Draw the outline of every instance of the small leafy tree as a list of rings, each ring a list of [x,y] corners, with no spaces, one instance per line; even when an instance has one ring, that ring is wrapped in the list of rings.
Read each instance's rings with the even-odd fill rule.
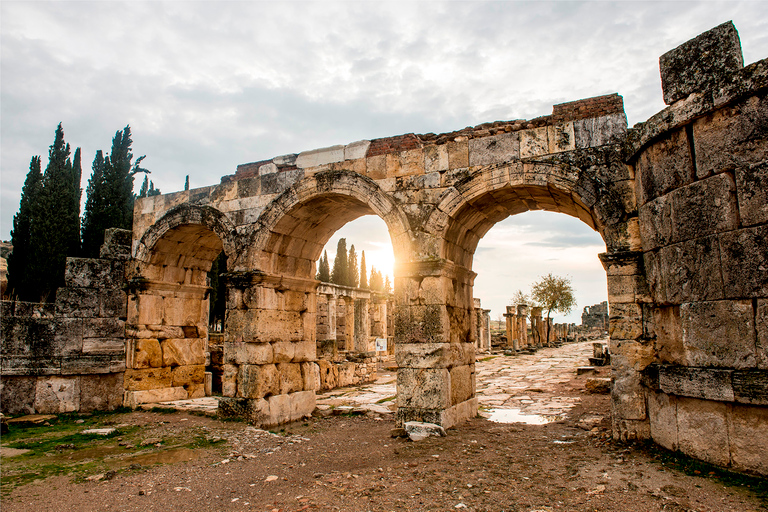
[[[532,305],[532,302],[530,296],[521,290],[517,290],[513,295],[510,301],[510,305],[520,305],[518,304]]]
[[[550,316],[553,311],[567,314],[576,304],[575,297],[570,278],[557,276],[550,273],[533,284],[531,292],[532,298],[547,310],[547,331],[546,335],[547,343],[549,340],[549,324]]]

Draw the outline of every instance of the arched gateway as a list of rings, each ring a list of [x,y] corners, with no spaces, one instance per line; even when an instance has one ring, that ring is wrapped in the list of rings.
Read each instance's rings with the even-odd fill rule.
[[[555,105],[552,115],[529,121],[496,122],[441,135],[405,135],[326,148],[243,165],[215,186],[136,200],[128,316],[127,402],[139,403],[160,396],[200,396],[207,335],[207,289],[204,275],[222,249],[228,257],[222,413],[243,415],[259,424],[277,424],[312,413],[317,385],[315,264],[326,241],[344,224],[367,213],[380,216],[388,226],[396,258],[394,339],[398,371],[397,419],[430,421],[449,427],[476,414],[472,260],[478,242],[496,222],[522,211],[544,209],[577,217],[601,234],[607,250],[599,256],[607,272],[613,377],[612,406],[615,438],[646,438],[713,462],[768,474],[766,448],[752,441],[768,434],[768,305],[768,214],[765,187],[768,125],[765,60],[743,69],[735,28],[726,23],[662,57],[662,82],[669,107],[643,125],[628,131],[621,97],[615,94]],[[723,53],[724,59],[697,58],[703,47]]]

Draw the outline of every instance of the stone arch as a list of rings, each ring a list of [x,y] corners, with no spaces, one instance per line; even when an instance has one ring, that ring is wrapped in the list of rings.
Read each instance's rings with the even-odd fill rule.
[[[410,228],[408,220],[394,200],[374,181],[358,173],[344,170],[321,171],[299,181],[286,190],[270,203],[262,213],[249,238],[246,265],[265,272],[314,279],[314,263],[318,259],[325,244],[336,231],[349,222],[364,215],[373,214],[381,218],[386,224],[390,234],[396,261],[407,257],[410,246]]]

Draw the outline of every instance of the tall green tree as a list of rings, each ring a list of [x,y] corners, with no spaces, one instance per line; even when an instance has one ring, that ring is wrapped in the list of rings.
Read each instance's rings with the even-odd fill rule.
[[[11,242],[14,249],[8,257],[8,275],[10,295],[21,300],[35,300],[39,297],[33,287],[34,278],[28,269],[32,253],[31,240],[31,227],[33,220],[34,206],[37,202],[40,193],[42,189],[42,182],[41,159],[39,155],[31,158],[30,167],[22,189],[19,211],[13,218],[13,228],[11,232]]]
[[[318,271],[316,277],[317,280],[323,282],[331,282],[330,268],[327,253],[327,251],[324,251],[324,255],[320,258]]]
[[[79,164],[73,165],[70,155],[70,146],[64,140],[63,130],[60,122],[57,128],[54,143],[49,149],[49,160],[42,181],[42,189],[34,208],[33,221],[31,227],[31,238],[32,255],[29,269],[37,283],[36,290],[41,300],[53,299],[55,290],[63,284],[66,257],[78,255],[80,245],[79,206],[80,202],[79,171]],[[79,150],[76,155],[79,159]]]
[[[363,250],[361,254],[360,270],[359,275],[360,273],[360,280],[359,287],[362,289],[368,289],[368,282],[365,257],[365,253]]]
[[[378,292],[384,291],[384,284],[382,274],[372,266],[371,269],[371,273],[370,277],[369,286],[370,290],[375,291],[380,291]]]
[[[337,244],[336,257],[335,255],[333,267],[330,278],[330,282],[339,285],[346,285],[348,272],[348,255],[346,247],[346,238],[340,238]]]
[[[549,343],[549,320],[553,311],[567,314],[576,304],[575,294],[569,278],[554,275],[551,272],[532,285],[531,297],[547,311],[547,326],[546,339]]]
[[[347,286],[356,287],[358,286],[359,278],[359,272],[357,260],[357,254],[354,245],[351,245],[349,251],[348,259],[347,276]]]
[[[106,186],[104,174],[104,166],[105,162],[102,150],[98,150],[92,164],[92,173],[86,189],[86,200],[81,228],[82,244],[82,254],[86,257],[97,257],[103,240],[104,232],[104,220],[100,213],[104,211],[106,203]]]
[[[223,250],[212,264],[211,270],[208,273],[209,280],[211,289],[209,297],[209,325],[216,328],[218,322],[221,322],[223,331],[223,323],[225,318],[226,306],[226,302],[225,289],[220,278],[220,274],[227,272],[227,257]]]

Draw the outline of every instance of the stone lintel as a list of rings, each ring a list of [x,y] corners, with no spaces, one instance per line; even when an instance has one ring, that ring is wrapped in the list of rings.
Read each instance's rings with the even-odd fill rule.
[[[452,279],[456,279],[463,283],[472,285],[477,274],[465,267],[445,259],[432,259],[428,260],[415,261],[399,264],[396,269],[396,277],[400,278],[405,277],[414,277],[418,278],[431,277],[446,277]]]
[[[258,270],[246,271],[228,272],[221,275],[226,283],[233,287],[242,289],[257,285],[280,290],[287,290],[311,293],[315,293],[321,283],[313,279],[295,277],[276,274],[271,274]]]
[[[674,365],[658,365],[654,364],[646,368],[643,372],[643,384],[650,389],[659,390],[667,394],[709,400],[756,405],[768,405],[768,370],[749,370],[717,369],[702,367],[689,367]]]
[[[643,251],[621,251],[623,252],[605,253],[597,254],[608,275],[637,275],[642,274],[643,264]]]

